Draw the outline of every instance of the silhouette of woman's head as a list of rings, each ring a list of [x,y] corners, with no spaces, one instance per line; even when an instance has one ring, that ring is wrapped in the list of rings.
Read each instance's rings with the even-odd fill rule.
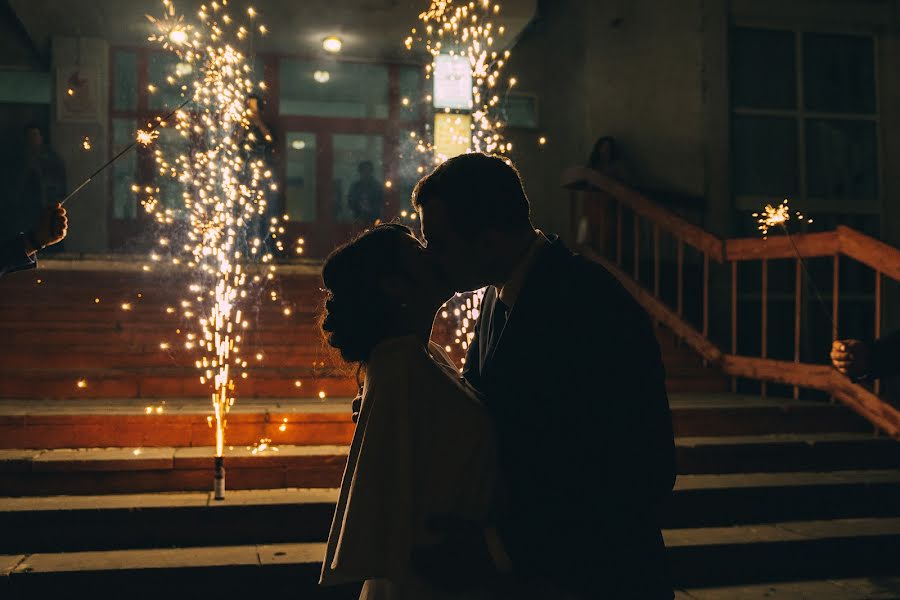
[[[440,278],[424,248],[407,227],[396,224],[383,224],[364,232],[354,240],[336,249],[326,260],[322,273],[328,295],[321,321],[321,328],[328,344],[337,349],[345,361],[351,363],[367,363],[372,351],[381,341],[402,335],[419,334],[427,339],[436,312],[452,292],[447,283]]]

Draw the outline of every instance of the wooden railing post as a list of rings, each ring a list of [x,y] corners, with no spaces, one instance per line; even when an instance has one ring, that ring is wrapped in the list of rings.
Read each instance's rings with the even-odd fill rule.
[[[710,271],[709,256],[704,251],[703,256],[703,282],[702,317],[702,332],[704,337],[709,337],[709,279]]]
[[[640,216],[638,213],[634,213],[634,270],[633,268],[634,278],[637,282],[640,282]]]
[[[677,241],[677,313],[679,317],[683,316],[683,274],[684,252],[684,242],[680,237]]]
[[[655,222],[653,227],[654,245],[654,296],[659,298],[660,294],[660,226]]]
[[[801,328],[802,306],[802,264],[799,258],[795,261],[795,305],[794,318],[795,322],[794,333],[794,363],[800,364],[800,350]],[[799,398],[799,386],[795,385],[793,388],[793,396],[795,400]]]
[[[617,202],[616,243],[616,262],[618,266],[622,267],[623,253],[623,220],[624,206],[621,202]]]
[[[877,339],[881,336],[882,312],[882,275],[880,271],[876,270],[875,275],[875,313],[874,334],[874,338]],[[874,383],[874,394],[880,395],[881,383],[880,379],[876,379]]]
[[[737,291],[737,269],[738,265],[737,261],[732,261],[731,264],[731,352],[732,356],[737,356],[737,333],[738,304]],[[732,376],[731,383],[732,393],[737,393],[737,378]]]
[[[832,340],[838,339],[839,315],[839,293],[840,287],[839,282],[840,254],[836,253],[833,258],[833,278],[832,301],[832,319],[833,323]]]
[[[767,307],[768,285],[768,258],[762,258],[762,265],[761,315],[761,358],[767,358],[767,338],[768,314]],[[761,395],[764,399],[767,395],[767,382],[761,381]]]

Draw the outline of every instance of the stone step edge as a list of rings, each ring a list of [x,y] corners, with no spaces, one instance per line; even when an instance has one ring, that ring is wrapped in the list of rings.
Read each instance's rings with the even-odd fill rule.
[[[272,489],[229,490],[224,501],[214,501],[212,492],[160,492],[79,496],[75,495],[14,497],[0,497],[0,513],[59,511],[129,510],[177,508],[217,508],[221,507],[336,503],[339,490],[335,488],[277,488]],[[682,475],[676,480],[675,493],[714,490],[758,488],[790,488],[808,486],[820,486],[872,484],[900,484],[900,470],[858,470],[815,473],[760,473],[741,475]]]
[[[761,600],[769,598],[798,599],[816,598],[850,600],[900,600],[900,577],[879,577],[877,578],[857,578],[802,581],[773,582],[717,587],[683,589],[675,591],[675,600]]]
[[[0,556],[0,575],[9,576],[46,573],[164,569],[184,569],[204,567],[302,565],[321,563],[326,544],[318,543],[261,545],[74,552]],[[663,534],[668,548],[726,545],[742,545],[773,542],[811,541],[850,537],[867,537],[900,536],[900,518],[887,519],[855,519],[828,521],[783,523],[763,526],[741,526],[726,528],[709,528],[664,530]]]

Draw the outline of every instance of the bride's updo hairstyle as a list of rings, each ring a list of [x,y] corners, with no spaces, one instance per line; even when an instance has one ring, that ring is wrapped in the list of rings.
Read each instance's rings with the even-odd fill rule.
[[[385,277],[397,275],[398,268],[409,255],[412,241],[410,228],[397,224],[382,224],[362,233],[354,240],[335,249],[326,260],[322,272],[327,298],[320,322],[322,331],[328,344],[337,349],[347,363],[367,363],[374,347],[392,334],[389,330],[392,315],[401,309],[398,300],[389,298],[381,285]]]

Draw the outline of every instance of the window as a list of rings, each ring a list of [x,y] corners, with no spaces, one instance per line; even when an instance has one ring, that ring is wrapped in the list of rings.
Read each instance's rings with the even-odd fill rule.
[[[285,193],[285,212],[293,222],[314,222],[318,216],[316,191],[316,134],[301,132],[289,132],[286,137],[286,170]]]
[[[113,73],[113,109],[119,111],[136,111],[138,95],[137,85],[137,56],[135,52],[129,51],[117,51],[114,56]]]
[[[824,213],[876,213],[879,205],[877,113],[873,36],[849,35],[742,28],[732,28],[731,43],[732,153],[732,179],[736,205],[745,210],[757,210],[763,203],[790,198],[794,206],[817,215]]]
[[[503,110],[505,114],[507,125],[510,127],[534,129],[538,127],[537,108],[538,101],[537,96],[530,94],[508,93],[503,102]]]
[[[386,65],[329,61],[310,61],[295,59],[285,59],[280,62],[280,114],[285,115],[329,117],[386,119],[388,115],[388,69]]]
[[[416,119],[420,118],[423,95],[422,85],[423,75],[421,67],[415,66],[403,66],[398,68],[398,82],[399,94],[401,99],[400,114],[400,119]]]
[[[135,179],[138,161],[136,152],[129,152],[114,164],[112,177],[113,217],[119,219],[134,219],[137,214],[137,202],[131,186],[136,183]],[[112,123],[112,154],[118,153],[133,141],[136,128],[136,120],[127,118],[113,118]]]
[[[334,134],[333,139],[334,157],[333,166],[334,216],[336,221],[358,223],[364,225],[370,225],[377,219],[384,217],[385,183],[383,161],[383,138],[379,136],[348,134]]]

